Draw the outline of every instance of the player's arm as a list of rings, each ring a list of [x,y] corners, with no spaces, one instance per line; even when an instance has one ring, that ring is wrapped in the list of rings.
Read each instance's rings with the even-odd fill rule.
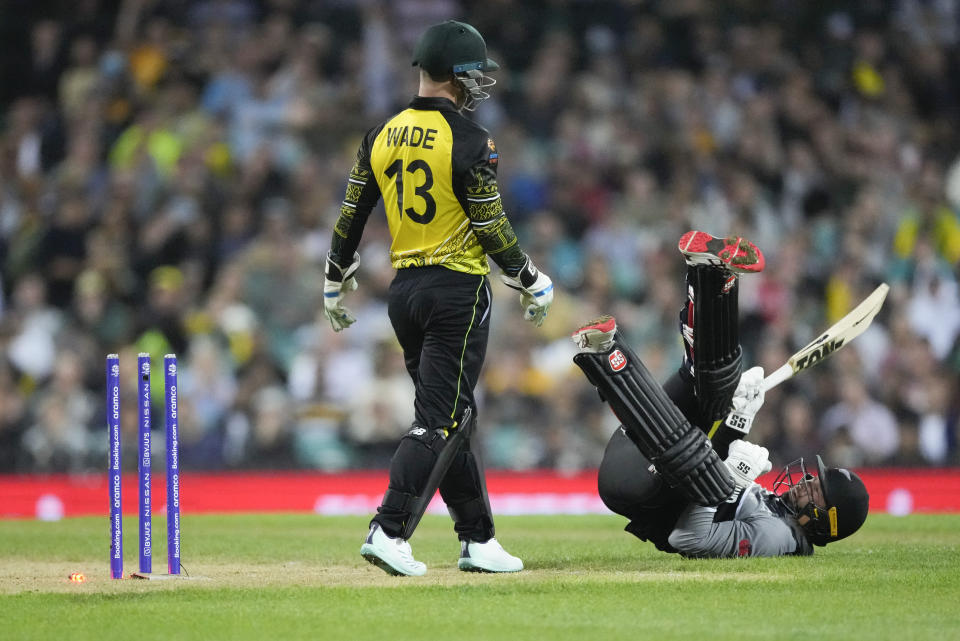
[[[380,192],[370,165],[370,140],[377,130],[371,130],[361,143],[355,162],[348,177],[345,194],[335,226],[326,262],[324,288],[324,312],[334,330],[338,332],[352,324],[356,320],[342,302],[345,294],[358,288],[355,274],[359,267],[359,257],[357,251],[364,227],[371,211],[379,200]]]
[[[791,528],[781,519],[762,506],[760,497],[763,492],[756,485],[754,489],[739,490],[728,502],[712,508],[690,504],[681,514],[668,539],[670,544],[684,556],[702,558],[714,558],[748,556],[759,556],[768,557],[795,554],[799,548],[797,540]]]
[[[466,178],[466,190],[467,212],[473,231],[485,252],[508,276],[517,277],[527,260],[527,256],[520,248],[517,237],[503,209],[497,179],[496,164],[488,158],[482,158],[469,167]]]
[[[355,162],[348,176],[344,199],[341,204],[339,216],[334,227],[329,258],[340,267],[347,267],[352,263],[359,244],[365,225],[370,213],[380,199],[380,190],[374,177],[370,162],[370,142],[376,130],[372,130],[364,138],[358,150]]]
[[[681,514],[668,538],[668,543],[684,556],[704,558],[730,556],[729,552],[732,548],[732,542],[735,538],[733,521],[717,521],[718,508],[714,506],[700,506],[691,503]]]
[[[484,251],[503,271],[503,281],[509,286],[521,292],[521,303],[524,308],[526,319],[540,325],[545,317],[553,299],[553,285],[551,279],[540,271],[526,253],[521,249],[515,232],[502,206],[496,174],[498,157],[491,142],[467,169],[465,189],[468,216],[474,233]]]
[[[764,491],[755,482],[756,478],[770,470],[769,452],[761,446],[741,440],[737,440],[730,444],[730,452],[724,462],[736,484],[734,492],[727,500],[716,506],[700,506],[692,503],[682,512],[669,537],[669,543],[684,555],[698,557],[773,556],[793,553],[798,545],[791,529],[764,504]]]

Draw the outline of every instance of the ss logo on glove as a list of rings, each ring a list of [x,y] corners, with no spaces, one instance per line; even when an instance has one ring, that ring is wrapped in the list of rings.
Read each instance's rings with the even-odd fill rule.
[[[745,416],[734,414],[729,414],[726,420],[726,424],[732,428],[738,430],[745,431],[749,424]]]

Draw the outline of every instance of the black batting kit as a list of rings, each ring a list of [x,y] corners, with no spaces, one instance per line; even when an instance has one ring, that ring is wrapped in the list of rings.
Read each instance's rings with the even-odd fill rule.
[[[681,325],[686,351],[687,367],[693,377],[695,393],[704,419],[711,422],[726,417],[742,371],[742,350],[739,343],[738,286],[737,277],[728,271],[713,266],[698,266],[688,269],[686,280],[688,301],[681,313]]]
[[[682,367],[661,388],[616,330],[615,320],[608,315],[585,324],[572,336],[582,351],[573,358],[622,423],[608,443],[599,471],[598,490],[608,508],[631,519],[625,530],[663,550],[693,557],[812,555],[814,545],[824,545],[850,535],[862,525],[869,510],[869,496],[861,479],[848,469],[826,467],[818,455],[816,476],[810,474],[802,458],[786,466],[773,484],[773,491],[766,490],[754,480],[770,467],[765,448],[745,442],[731,444],[749,432],[750,421],[762,403],[762,370],[741,381],[742,354],[738,332],[738,282],[736,273],[762,272],[765,259],[755,245],[738,236],[719,238],[694,230],[683,235],[677,245],[687,263],[687,303],[679,314],[685,353]]]
[[[389,487],[374,519],[388,536],[408,538],[436,488],[430,487],[431,479],[440,476],[439,490],[455,522],[459,538],[483,542],[494,536],[494,530],[481,463],[471,448],[469,434],[455,438],[468,408],[476,413],[473,392],[483,364],[488,340],[491,298],[487,280],[489,255],[507,275],[522,279],[527,259],[502,208],[496,177],[500,154],[486,130],[461,115],[449,99],[416,97],[405,110],[367,132],[360,146],[333,236],[331,259],[344,266],[357,249],[366,219],[382,195],[391,236],[390,259],[397,274],[389,289],[388,314],[405,356],[406,367],[416,387],[414,424],[401,441],[391,463]]]
[[[642,362],[618,334],[612,348],[602,353],[579,353],[574,359],[623,424],[609,441],[598,474],[598,488],[601,498],[610,509],[632,520],[625,529],[642,539],[652,541],[660,550],[675,551],[667,540],[686,504],[709,506],[721,503],[731,495],[735,486],[723,462],[728,445],[741,435],[719,422],[728,410],[740,376],[741,354],[736,325],[738,285],[735,275],[712,266],[688,266],[686,280],[688,299],[679,316],[685,347],[683,366],[662,386],[652,379]]]
[[[618,335],[612,351],[605,353],[581,353],[574,356],[574,361],[598,389],[622,424],[623,432],[651,462],[665,482],[685,495],[688,500],[703,505],[713,505],[725,499],[732,492],[734,485],[727,469],[702,430],[691,424],[663,389],[653,378],[642,362]]]

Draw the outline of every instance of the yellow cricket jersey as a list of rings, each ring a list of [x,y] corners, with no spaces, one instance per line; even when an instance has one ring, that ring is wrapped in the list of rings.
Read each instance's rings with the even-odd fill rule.
[[[355,249],[369,212],[382,195],[391,236],[390,259],[396,269],[434,265],[440,265],[455,271],[482,275],[490,272],[486,256],[491,255],[507,271],[518,271],[526,257],[517,246],[516,237],[503,211],[496,179],[496,172],[499,155],[486,130],[461,115],[448,99],[416,97],[408,108],[369,131],[362,142],[348,180],[347,189],[335,230],[332,253],[348,258]]]
[[[394,268],[440,264],[457,271],[481,274],[489,272],[485,254],[472,230],[468,216],[453,190],[453,131],[440,112],[407,109],[388,121],[373,141],[370,157],[371,166],[383,197],[387,219],[393,240],[391,247],[391,260]]]

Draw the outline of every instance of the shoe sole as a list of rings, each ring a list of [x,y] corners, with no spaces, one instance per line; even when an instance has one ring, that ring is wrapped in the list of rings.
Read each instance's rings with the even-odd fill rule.
[[[765,260],[761,251],[754,244],[742,237],[736,237],[718,238],[704,232],[696,231],[689,231],[683,235],[678,243],[678,250],[686,256],[704,258],[710,263],[738,273],[757,273],[763,271],[765,264]]]
[[[616,322],[613,316],[605,315],[587,322],[573,333],[573,336],[589,331],[594,331],[604,333],[612,331],[616,328]]]
[[[592,342],[596,336],[607,334],[607,335],[616,330],[616,322],[614,317],[609,315],[605,315],[587,322],[570,335],[573,340],[580,348],[599,347],[599,345],[593,345]],[[607,340],[612,341],[612,337]]]
[[[394,567],[371,551],[361,549],[361,556],[371,564],[377,567],[392,576],[419,576],[402,571]]]
[[[460,559],[458,562],[458,569],[465,572],[484,573],[513,573],[521,571],[524,568],[512,569],[493,569],[480,567],[474,564],[468,559]]]

